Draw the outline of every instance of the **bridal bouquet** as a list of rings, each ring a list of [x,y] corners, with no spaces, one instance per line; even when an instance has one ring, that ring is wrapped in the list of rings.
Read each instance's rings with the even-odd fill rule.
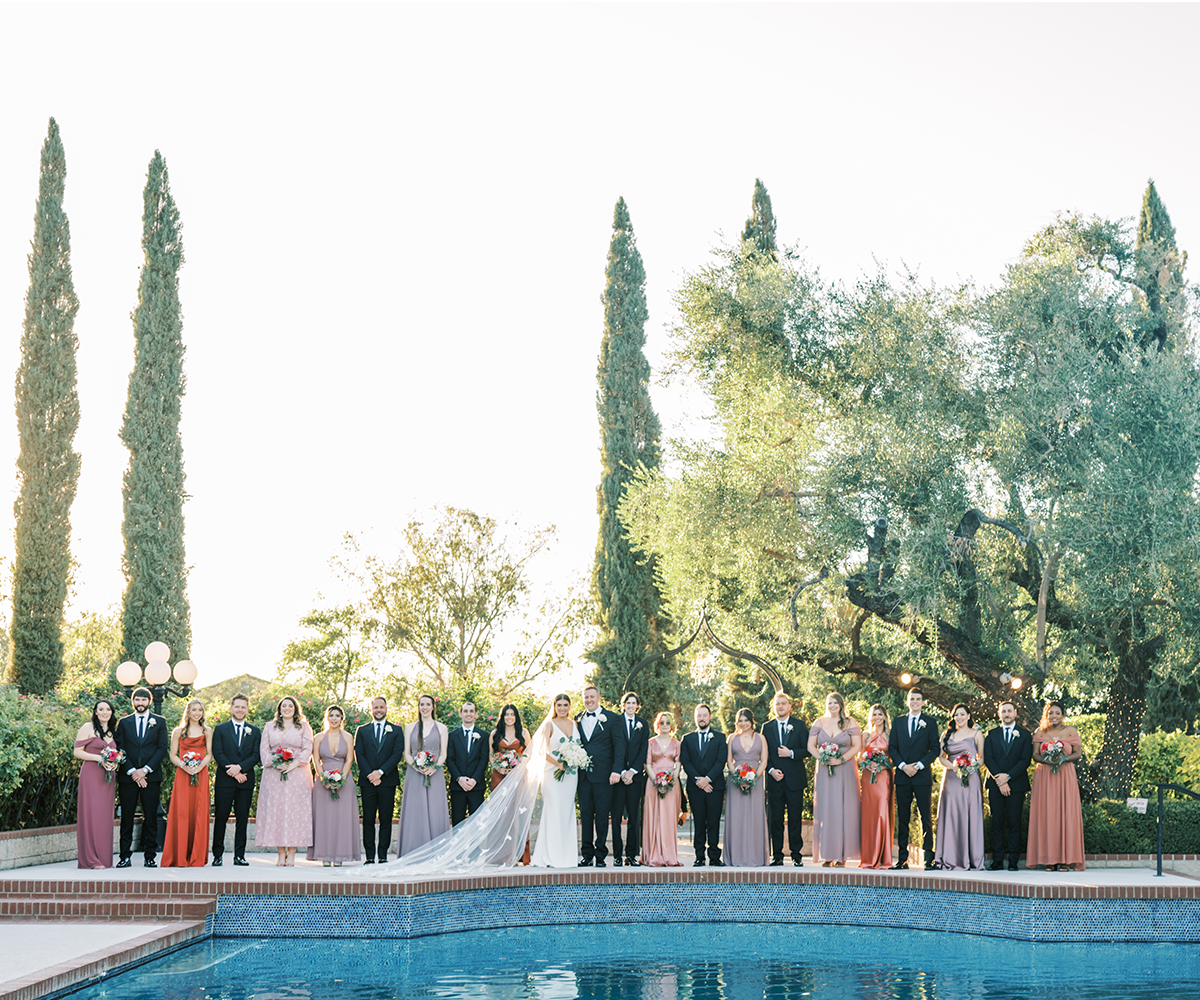
[[[561,765],[554,772],[554,779],[560,781],[568,774],[575,774],[579,770],[591,770],[591,758],[581,744],[564,737],[559,737],[559,747],[549,754]]]
[[[337,801],[339,797],[339,793],[345,781],[345,775],[339,770],[323,771],[321,777],[322,784],[330,791],[331,800]]]
[[[743,763],[734,770],[729,776],[730,781],[739,788],[742,793],[749,794],[754,787],[757,779],[757,774],[753,767],[748,763]]]
[[[875,784],[880,770],[893,769],[894,765],[889,756],[885,751],[877,749],[862,754],[859,763],[860,772],[876,765],[871,770],[870,784]]]
[[[843,761],[841,748],[835,743],[831,742],[823,743],[818,746],[818,761],[826,765],[830,776],[834,776],[834,769],[832,761]]]
[[[271,766],[280,771],[280,780],[285,782],[288,778],[288,772],[283,769],[289,765],[294,758],[294,754],[290,749],[281,746],[273,749],[272,754]]]
[[[189,751],[181,755],[181,759],[185,767],[193,767],[199,765],[203,758],[201,754],[193,751]],[[189,784],[193,786],[198,784],[199,773],[189,773]]]
[[[964,753],[959,755],[954,759],[954,763],[963,786],[969,788],[971,775],[979,772],[979,763],[968,754]]]
[[[660,771],[655,774],[652,780],[653,785],[660,798],[664,797],[668,793],[675,783],[675,775],[668,771]]]
[[[1056,740],[1048,742],[1043,742],[1040,747],[1043,762],[1050,765],[1052,773],[1057,774],[1060,766],[1065,762],[1065,746],[1062,741]]]
[[[115,765],[119,765],[125,758],[125,752],[115,747],[106,747],[99,753],[100,759],[99,764],[103,767],[108,764]],[[106,783],[112,783],[113,779],[114,771],[105,767],[104,770]]]
[[[414,765],[419,769],[435,769],[439,767],[436,756],[432,752],[425,750],[421,750],[414,756]],[[429,788],[431,775],[425,773],[424,778],[424,786]]]
[[[509,771],[513,769],[518,765],[520,758],[518,752],[512,749],[508,749],[491,754],[491,766],[493,770],[498,770]]]

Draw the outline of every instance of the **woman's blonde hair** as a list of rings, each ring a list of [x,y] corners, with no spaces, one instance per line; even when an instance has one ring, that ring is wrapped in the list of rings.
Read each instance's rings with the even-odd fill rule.
[[[202,730],[207,728],[204,703],[199,699],[193,699],[188,702],[183,711],[180,724],[177,728],[182,734],[186,734],[190,726],[190,710],[193,705],[200,705],[202,711],[200,723]]]

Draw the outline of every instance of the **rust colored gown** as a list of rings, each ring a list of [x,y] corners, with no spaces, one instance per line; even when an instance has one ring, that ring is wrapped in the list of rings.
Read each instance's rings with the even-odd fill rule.
[[[197,774],[197,785],[191,785],[189,773],[177,767],[169,806],[166,837],[162,860],[162,867],[203,867],[208,861],[210,817],[209,772],[207,768]],[[189,752],[197,753],[202,757],[206,755],[206,738],[202,735],[196,737],[182,736],[179,743],[179,757]]]
[[[871,784],[871,774],[869,770],[860,771],[861,817],[861,857],[860,868],[890,868],[892,864],[892,851],[894,820],[894,802],[891,770],[884,769],[877,774],[875,783]],[[880,750],[887,753],[889,737],[886,732],[866,738],[864,751]]]
[[[499,750],[511,750],[519,754],[524,753],[525,746],[519,737],[513,740],[501,739],[498,744]],[[490,777],[490,790],[494,790],[506,776],[492,769]],[[521,860],[521,865],[530,866],[530,846],[527,840]]]
[[[1027,867],[1031,869],[1046,865],[1069,865],[1076,871],[1084,870],[1084,849],[1080,792],[1074,762],[1063,762],[1055,775],[1048,763],[1038,763],[1033,775],[1027,850]],[[1080,735],[1074,727],[1067,726],[1055,733],[1038,731],[1032,735],[1035,749],[1043,742],[1060,739],[1068,753],[1077,753],[1081,747]]]

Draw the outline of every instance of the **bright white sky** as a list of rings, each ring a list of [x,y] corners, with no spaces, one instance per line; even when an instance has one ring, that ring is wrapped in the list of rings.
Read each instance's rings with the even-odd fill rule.
[[[182,428],[191,500],[186,508],[195,658],[204,684],[244,671],[271,677],[282,648],[328,579],[325,564],[345,530],[367,531],[384,549],[409,514],[442,502],[561,529],[561,544],[540,571],[548,586],[589,571],[596,531],[597,429],[593,398],[605,260],[615,199],[627,198],[648,275],[650,362],[664,351],[673,291],[720,237],[740,233],[757,176],[769,186],[783,242],[799,242],[828,278],[851,281],[879,259],[947,284],[961,277],[992,283],[1029,235],[1063,210],[1133,217],[1153,175],[1186,249],[1200,253],[1195,5],[820,6],[558,5],[536,6],[0,5],[0,21],[0,372],[16,372],[41,145],[52,114],[63,132],[78,314],[82,479],[72,518],[78,585],[74,608],[103,610],[121,601],[121,477],[128,460],[118,436],[132,355],[143,181],[154,149],[164,152],[184,226],[183,296],[188,383]],[[694,404],[657,385],[654,400],[669,434],[695,433]],[[14,499],[17,434],[11,416],[0,450]]]

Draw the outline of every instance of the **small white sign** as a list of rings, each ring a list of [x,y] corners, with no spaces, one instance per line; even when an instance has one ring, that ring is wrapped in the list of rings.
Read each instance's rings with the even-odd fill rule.
[[[1144,798],[1129,797],[1127,800],[1127,807],[1141,814],[1146,814],[1148,800]]]

